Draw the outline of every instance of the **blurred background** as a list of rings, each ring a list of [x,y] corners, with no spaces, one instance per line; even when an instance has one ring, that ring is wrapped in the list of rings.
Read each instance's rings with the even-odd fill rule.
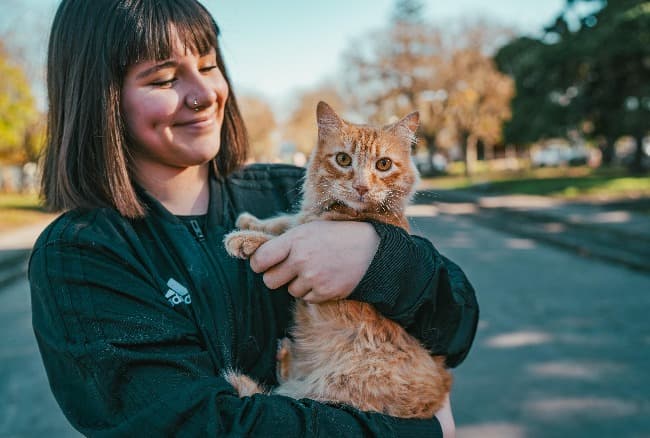
[[[252,147],[251,160],[304,165],[316,140],[315,104],[324,99],[350,122],[386,124],[416,109],[422,118],[413,157],[423,177],[410,212],[414,233],[429,237],[438,249],[461,265],[478,292],[482,315],[476,342],[466,362],[457,369],[453,400],[459,437],[586,437],[601,436],[650,437],[650,325],[647,321],[650,299],[650,1],[634,0],[458,1],[374,0],[313,2],[248,0],[236,2],[203,1],[219,23],[223,53],[248,128]],[[41,210],[38,195],[38,156],[43,144],[47,108],[44,71],[48,33],[58,0],[2,0],[0,23],[0,291],[3,338],[0,349],[0,436],[75,436],[52,399],[31,331],[25,260],[36,236],[54,216]]]

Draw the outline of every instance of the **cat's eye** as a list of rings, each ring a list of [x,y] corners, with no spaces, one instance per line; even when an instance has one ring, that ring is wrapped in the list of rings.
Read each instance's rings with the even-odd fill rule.
[[[335,158],[338,165],[343,166],[341,167],[346,167],[350,166],[352,162],[352,158],[348,154],[343,152],[338,152],[340,153],[337,153]]]
[[[385,171],[389,170],[392,166],[392,160],[388,158],[380,158],[376,163],[376,168],[380,171]]]

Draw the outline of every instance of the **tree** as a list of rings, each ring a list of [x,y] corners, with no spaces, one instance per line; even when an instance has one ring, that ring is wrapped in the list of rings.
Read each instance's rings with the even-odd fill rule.
[[[513,79],[498,72],[492,60],[482,54],[475,48],[457,50],[450,59],[446,87],[448,98],[447,112],[450,124],[456,131],[463,149],[463,156],[465,160],[465,172],[469,177],[473,172],[473,166],[477,156],[477,147],[479,140],[488,145],[493,145],[501,141],[503,122],[511,118],[510,103],[514,93]]]
[[[35,101],[32,95],[29,83],[22,69],[11,61],[0,40],[0,76],[2,80],[0,84],[0,160],[25,161],[26,157],[23,147],[31,129],[33,131],[39,119],[39,114],[36,108]]]
[[[422,0],[397,0],[392,13],[392,23],[422,23],[424,6]]]
[[[518,38],[501,49],[496,58],[500,69],[515,76],[517,95],[513,102],[513,118],[506,128],[505,135],[509,142],[531,142],[547,137],[566,135],[569,130],[580,130],[585,136],[606,138],[610,146],[618,136],[631,135],[637,139],[638,148],[633,167],[641,168],[641,141],[650,129],[650,18],[650,2],[638,0],[622,0],[606,2],[602,0],[568,0],[566,8],[546,30],[546,35],[540,39]],[[588,2],[597,6],[593,11],[581,17],[573,28],[569,24],[569,14],[577,4]]]
[[[274,114],[268,103],[261,98],[249,95],[239,97],[238,101],[247,129],[249,140],[249,158],[255,161],[269,161],[273,159],[275,155],[275,143],[273,138],[273,134],[277,126]]]
[[[422,20],[419,2],[398,1],[390,26],[353,43],[345,55],[347,94],[352,97],[352,105],[371,121],[384,123],[392,116],[405,114],[416,109],[421,113],[420,135],[424,138],[430,155],[438,148],[438,139],[441,132],[454,133],[463,145],[467,172],[471,171],[476,143],[480,138],[491,143],[499,139],[502,122],[509,117],[509,102],[512,96],[512,83],[488,60],[495,41],[499,41],[503,35],[509,34],[508,30],[481,21],[464,23],[454,29],[448,25],[443,29]]]
[[[296,150],[303,153],[308,156],[313,148],[316,144],[318,135],[316,116],[316,108],[319,101],[324,101],[334,108],[340,113],[345,113],[346,106],[336,88],[333,84],[323,84],[312,89],[303,91],[298,94],[296,99],[297,103],[283,127],[283,138],[292,143],[296,146]]]

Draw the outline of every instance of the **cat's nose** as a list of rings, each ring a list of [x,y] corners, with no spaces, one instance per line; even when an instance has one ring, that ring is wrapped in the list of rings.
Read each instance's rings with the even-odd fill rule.
[[[367,186],[363,185],[355,185],[354,188],[358,193],[361,197],[369,191],[369,189]]]

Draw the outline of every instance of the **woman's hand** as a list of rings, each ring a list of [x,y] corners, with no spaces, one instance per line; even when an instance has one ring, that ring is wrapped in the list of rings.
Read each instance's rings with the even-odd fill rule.
[[[372,225],[362,222],[330,221],[314,221],[296,227],[260,246],[250,259],[252,269],[259,273],[264,272],[264,283],[271,289],[276,289],[286,284],[291,295],[311,303],[317,303],[345,298],[352,292],[367,270],[378,247],[379,239]]]
[[[451,408],[449,394],[447,394],[444,403],[442,407],[435,415],[439,422],[440,423],[444,438],[455,438],[455,424]]]

